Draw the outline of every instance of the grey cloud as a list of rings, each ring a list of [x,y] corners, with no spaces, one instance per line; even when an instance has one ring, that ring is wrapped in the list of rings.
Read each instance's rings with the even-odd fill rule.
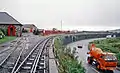
[[[40,0],[1,0],[0,3],[0,9],[2,9],[9,12],[12,15],[21,22],[24,23],[34,23],[40,28],[50,28],[55,27],[60,29],[60,22],[61,18],[64,22],[63,25],[64,26],[68,28],[74,26],[75,28],[73,29],[76,29],[76,27],[82,27],[86,26],[87,27],[91,27],[93,26],[94,28],[99,27],[103,28],[104,27],[120,27],[120,1],[118,0],[42,0],[44,1]]]

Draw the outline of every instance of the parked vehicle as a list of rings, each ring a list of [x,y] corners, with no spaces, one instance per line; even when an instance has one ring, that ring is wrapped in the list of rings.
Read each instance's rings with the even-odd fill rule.
[[[78,48],[82,48],[82,46],[78,46]]]
[[[95,44],[92,44],[90,47],[90,52],[86,53],[90,55],[87,60],[89,64],[91,64],[95,66],[96,66],[96,68],[100,69],[98,70],[111,71],[109,72],[113,73],[113,70],[115,70],[117,66],[117,57],[116,59],[115,54],[107,52],[103,52],[101,49],[96,47]]]

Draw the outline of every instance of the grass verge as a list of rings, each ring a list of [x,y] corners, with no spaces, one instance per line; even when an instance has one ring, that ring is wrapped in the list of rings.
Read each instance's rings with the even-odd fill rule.
[[[7,36],[3,37],[5,38],[0,39],[0,44],[11,41],[15,39],[17,37]]]
[[[56,38],[54,43],[55,47],[54,51],[55,51],[56,58],[58,59],[60,65],[58,66],[59,68],[59,73],[85,73],[86,70],[85,69],[82,65],[82,62],[78,62],[77,57],[74,56],[75,52],[75,48],[72,52],[70,48],[67,48],[64,46],[61,38]]]

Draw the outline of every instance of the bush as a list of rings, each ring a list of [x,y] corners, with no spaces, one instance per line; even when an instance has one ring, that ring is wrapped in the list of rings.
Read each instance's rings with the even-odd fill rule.
[[[118,65],[120,68],[120,52],[116,54],[118,61]]]
[[[0,29],[3,33],[3,34],[7,36],[7,29],[5,27],[4,29],[0,28]]]
[[[110,38],[106,40],[108,44],[109,43],[115,43],[119,41],[115,38]]]
[[[77,57],[74,56],[76,52],[76,48],[73,48],[72,52],[71,49],[72,48],[67,48],[64,46],[61,38],[57,38],[56,40],[55,38],[55,45],[54,43],[55,47],[55,53],[58,59],[60,64],[59,69],[59,73],[85,73],[85,69],[82,65],[82,62],[78,62]]]
[[[5,36],[1,30],[0,31],[0,39],[4,38]]]
[[[120,48],[120,43],[112,43],[112,45],[111,43],[112,47],[116,47]]]

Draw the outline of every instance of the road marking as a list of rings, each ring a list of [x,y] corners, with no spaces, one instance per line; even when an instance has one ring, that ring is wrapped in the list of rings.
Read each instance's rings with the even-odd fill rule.
[[[95,69],[96,68],[91,67],[96,73],[101,73]]]

